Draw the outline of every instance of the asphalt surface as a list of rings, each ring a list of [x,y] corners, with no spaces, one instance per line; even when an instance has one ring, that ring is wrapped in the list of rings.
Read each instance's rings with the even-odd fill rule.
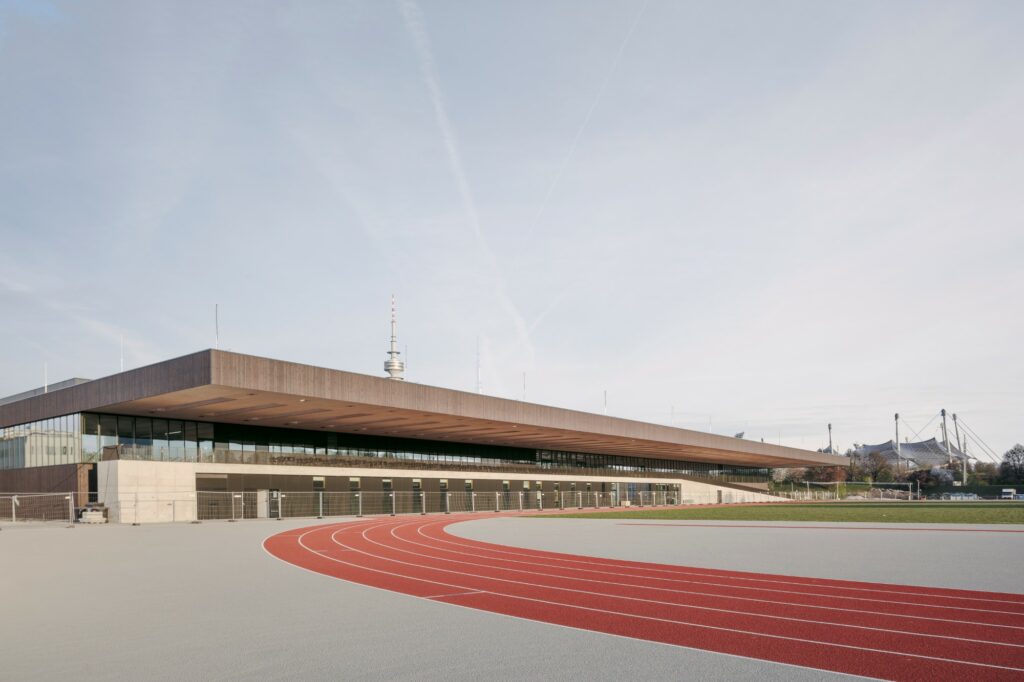
[[[169,680],[333,679],[502,680],[507,679],[584,680],[803,680],[840,679],[846,676],[520,620],[347,583],[301,570],[271,557],[262,549],[263,538],[287,529],[315,525],[315,519],[287,521],[214,522],[197,525],[109,526],[66,528],[59,525],[2,527],[0,547],[4,577],[0,584],[3,624],[0,651],[4,679]],[[451,532],[486,541],[606,557],[791,574],[1015,592],[1023,588],[1011,575],[1024,557],[1024,534],[969,533],[943,534],[634,526],[615,521],[499,517],[454,525]]]

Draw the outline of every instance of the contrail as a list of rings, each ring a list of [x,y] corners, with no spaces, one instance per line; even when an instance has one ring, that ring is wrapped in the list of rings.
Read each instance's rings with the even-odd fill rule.
[[[543,199],[533,221],[536,224],[542,216],[556,187],[564,174],[570,161],[573,156],[580,141],[622,58],[636,28],[648,5],[649,0],[645,0],[641,6],[625,35],[600,87],[585,116],[581,125],[577,131],[565,156]]]
[[[428,90],[438,126],[462,203],[466,219],[475,236],[480,251],[486,260],[489,270],[497,279],[500,303],[512,320],[518,335],[524,344],[531,358],[534,352],[529,327],[507,293],[497,259],[487,244],[482,231],[479,215],[460,154],[457,139],[445,106],[438,71],[432,55],[432,50],[421,10],[415,0],[400,0],[399,4],[405,24],[413,40],[422,78]]]
[[[406,26],[410,33],[416,49],[421,74],[429,92],[436,119],[441,132],[443,141],[468,221],[482,247],[484,242],[477,208],[465,172],[455,135],[445,107],[440,85],[440,81],[420,8],[413,0],[401,0],[400,5]]]

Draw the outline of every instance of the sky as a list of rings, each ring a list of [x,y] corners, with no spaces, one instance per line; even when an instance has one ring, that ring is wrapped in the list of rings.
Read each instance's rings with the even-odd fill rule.
[[[122,339],[129,368],[215,346],[214,305],[219,306],[220,348],[382,376],[394,293],[410,381],[476,392],[488,394],[536,402],[813,449],[827,445],[830,422],[837,448],[889,440],[899,411],[905,436],[933,437],[941,407],[953,412],[997,454],[1024,440],[1024,125],[1024,4],[1017,2],[704,2],[619,0],[492,2],[72,1],[0,1],[0,396],[43,385],[72,376],[95,378],[119,371]]]

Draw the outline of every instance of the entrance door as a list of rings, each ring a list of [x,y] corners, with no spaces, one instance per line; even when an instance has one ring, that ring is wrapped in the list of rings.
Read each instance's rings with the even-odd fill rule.
[[[280,497],[280,489],[271,489],[269,492],[269,498],[268,513],[270,518],[280,518],[280,506],[281,502]]]

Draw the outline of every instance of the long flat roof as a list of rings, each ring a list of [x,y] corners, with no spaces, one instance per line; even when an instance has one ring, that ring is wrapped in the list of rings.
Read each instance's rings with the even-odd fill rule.
[[[80,412],[100,412],[395,437],[706,462],[755,467],[846,465],[847,458],[777,445],[466,392],[218,350],[207,350],[0,405],[0,428]]]

